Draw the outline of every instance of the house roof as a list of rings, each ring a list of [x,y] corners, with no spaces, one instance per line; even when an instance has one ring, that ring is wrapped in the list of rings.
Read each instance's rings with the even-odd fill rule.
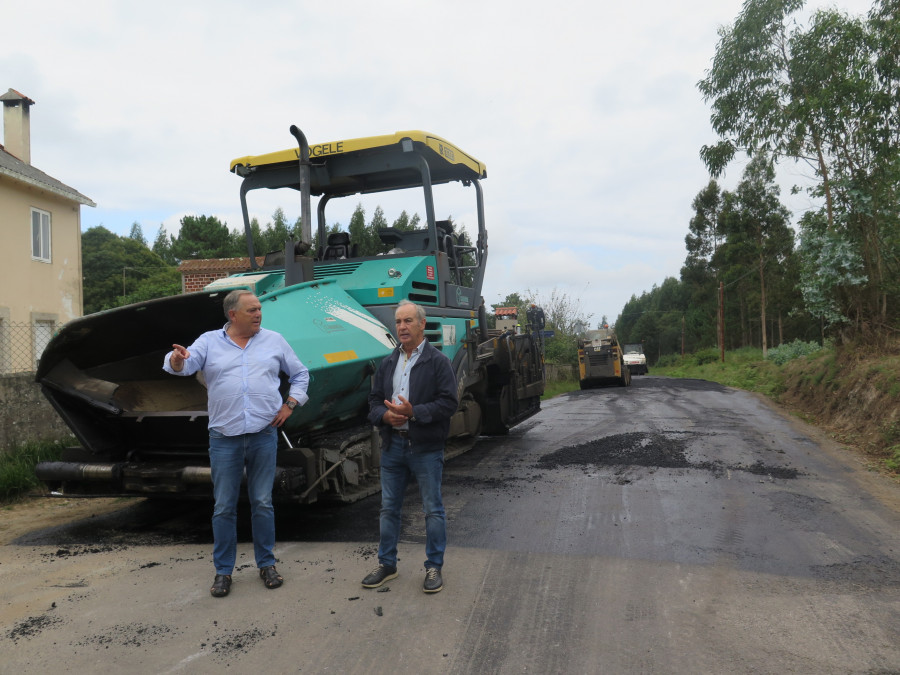
[[[515,307],[495,307],[495,316],[517,316],[519,310]]]
[[[199,259],[183,260],[177,268],[182,274],[191,273],[213,271],[224,271],[228,272],[247,271],[250,269],[250,261],[249,257],[244,257],[240,258]],[[256,257],[258,265],[262,265],[264,261],[264,257]]]
[[[96,207],[96,203],[89,198],[72,188],[21,160],[6,151],[4,147],[0,144],[0,176],[6,176],[18,182],[30,185],[83,205]]]

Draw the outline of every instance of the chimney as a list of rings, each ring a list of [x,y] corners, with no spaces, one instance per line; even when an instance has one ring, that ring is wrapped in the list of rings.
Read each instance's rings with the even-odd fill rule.
[[[4,110],[3,118],[4,122],[4,142],[5,150],[27,164],[31,164],[30,151],[30,108],[35,102],[22,94],[10,88],[6,94],[0,95],[0,100],[3,104]]]

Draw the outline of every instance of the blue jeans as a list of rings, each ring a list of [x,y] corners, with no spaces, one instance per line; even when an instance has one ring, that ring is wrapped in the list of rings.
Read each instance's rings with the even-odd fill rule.
[[[210,429],[209,436],[209,452],[215,504],[212,519],[214,542],[213,555],[216,574],[231,575],[235,564],[237,543],[237,509],[245,465],[247,476],[247,490],[251,508],[251,523],[255,557],[258,568],[275,565],[274,549],[275,537],[274,509],[272,503],[272,492],[276,469],[277,431],[275,427],[268,426],[260,432],[228,437]]]
[[[415,452],[407,440],[393,433],[390,442],[382,453],[380,470],[382,491],[382,505],[380,515],[380,540],[378,556],[380,564],[391,567],[397,567],[397,548],[401,527],[401,513],[405,492],[411,478],[415,476],[422,498],[426,529],[426,556],[425,567],[441,569],[447,541],[445,511],[442,503],[441,486],[444,460],[442,451]]]

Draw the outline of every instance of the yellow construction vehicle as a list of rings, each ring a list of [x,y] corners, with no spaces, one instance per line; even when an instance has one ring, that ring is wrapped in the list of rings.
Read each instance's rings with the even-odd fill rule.
[[[579,379],[581,389],[586,389],[605,384],[617,384],[622,387],[631,385],[631,372],[624,362],[623,351],[619,344],[614,331],[607,327],[594,330],[587,330],[578,340]]]

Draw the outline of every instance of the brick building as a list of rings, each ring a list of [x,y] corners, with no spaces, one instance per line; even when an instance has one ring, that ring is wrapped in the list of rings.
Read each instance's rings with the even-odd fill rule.
[[[178,269],[182,276],[182,293],[188,293],[200,291],[207,285],[215,280],[232,274],[250,271],[250,257],[236,258],[185,260],[179,265]],[[257,257],[257,264],[262,266],[264,257]]]

